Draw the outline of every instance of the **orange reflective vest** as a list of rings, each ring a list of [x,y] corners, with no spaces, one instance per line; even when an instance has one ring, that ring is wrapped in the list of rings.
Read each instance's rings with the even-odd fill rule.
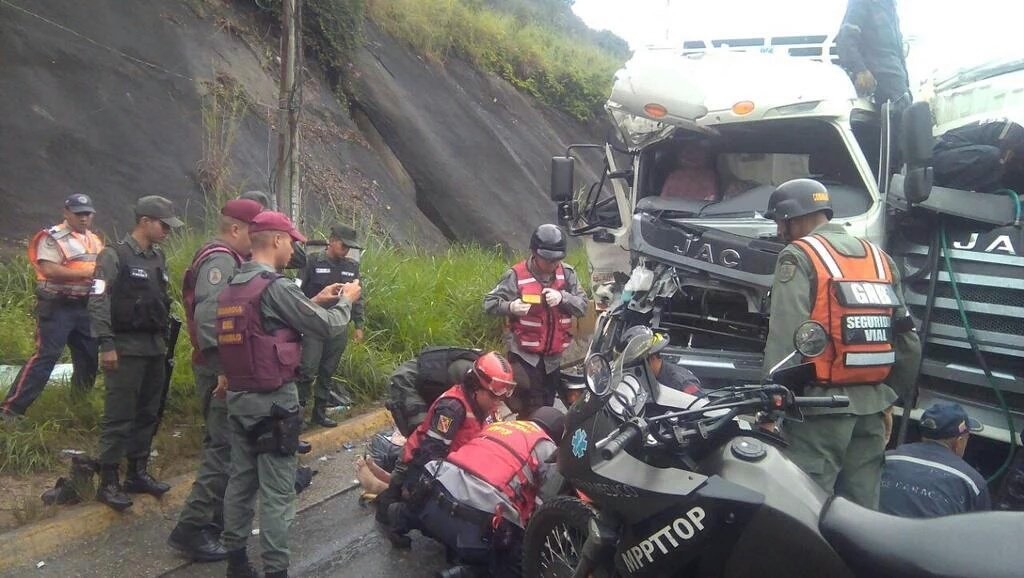
[[[532,304],[528,314],[521,317],[512,317],[509,323],[516,342],[521,350],[541,355],[561,355],[573,342],[572,328],[573,318],[559,307],[549,307],[544,303],[543,290],[548,287],[560,291],[565,289],[566,283],[563,265],[559,264],[554,273],[554,282],[546,288],[529,270],[525,260],[512,266],[517,279],[519,296],[524,301]]]
[[[47,237],[53,239],[62,257],[61,265],[68,268],[87,272],[91,275],[95,268],[96,259],[103,246],[99,237],[90,231],[83,234],[77,233],[65,222],[53,227],[39,231],[29,243],[28,257],[35,270],[38,292],[51,296],[84,297],[89,295],[92,285],[92,279],[86,279],[71,281],[58,281],[47,279],[38,263],[38,245]]]
[[[524,528],[535,508],[538,491],[538,476],[539,464],[533,452],[537,444],[545,440],[551,441],[550,437],[536,423],[525,421],[509,421],[491,424],[484,429],[480,435],[459,449],[449,454],[447,461],[499,490],[515,508]]]
[[[816,382],[824,386],[873,385],[886,381],[895,361],[893,315],[900,302],[893,286],[893,277],[886,254],[869,242],[860,240],[865,250],[865,257],[853,257],[842,255],[821,235],[812,235],[795,241],[794,245],[806,253],[815,271],[817,281],[810,318],[822,324],[829,333],[831,344],[822,355],[812,360],[816,371]]]

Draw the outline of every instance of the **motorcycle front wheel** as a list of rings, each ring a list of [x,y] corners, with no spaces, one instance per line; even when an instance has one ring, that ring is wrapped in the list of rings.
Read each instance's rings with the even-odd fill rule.
[[[523,548],[523,578],[571,578],[581,561],[583,546],[589,534],[590,521],[596,517],[596,512],[580,499],[570,496],[560,496],[540,506],[531,518],[525,533]],[[610,570],[602,568],[590,573],[595,577],[608,577]]]

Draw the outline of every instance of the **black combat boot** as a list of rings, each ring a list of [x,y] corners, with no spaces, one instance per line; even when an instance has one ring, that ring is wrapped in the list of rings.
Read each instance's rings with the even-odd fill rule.
[[[311,422],[326,428],[333,428],[337,426],[337,422],[328,417],[326,411],[326,401],[317,399],[314,403],[313,413]]]
[[[97,492],[96,496],[96,500],[107,505],[119,512],[131,507],[133,503],[129,496],[124,493],[119,482],[119,464],[102,464],[100,472],[101,476],[100,487]]]
[[[228,553],[216,535],[208,528],[196,529],[178,524],[172,531],[167,541],[168,545],[194,561],[199,562],[212,562],[227,559]]]
[[[170,485],[156,480],[147,472],[147,461],[145,458],[128,460],[128,468],[124,484],[124,488],[125,492],[139,494],[144,493],[159,498],[170,489]]]
[[[229,551],[227,554],[228,565],[226,574],[227,578],[260,578],[259,574],[250,563],[248,557],[246,548]]]
[[[271,572],[265,573],[265,578],[288,578],[288,574],[287,570],[280,570],[282,571]]]

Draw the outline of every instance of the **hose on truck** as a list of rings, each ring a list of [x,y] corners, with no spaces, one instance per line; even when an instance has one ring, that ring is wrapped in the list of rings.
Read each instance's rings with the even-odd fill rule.
[[[1009,448],[1005,461],[986,481],[990,483],[1000,478],[1009,468],[1013,461],[1016,450],[1016,435],[1012,415],[1001,390],[997,387],[991,370],[979,346],[973,330],[969,322],[953,268],[946,231],[946,220],[942,217],[938,233],[946,270],[948,274],[959,314],[969,343],[979,365],[984,372],[988,384],[995,394],[1001,409],[1006,418],[1009,435]],[[1008,189],[1002,189],[998,192],[1009,194],[1014,201],[1016,210],[1014,225],[1020,227],[1021,219],[1021,201],[1018,193]],[[929,293],[933,292],[934,281],[937,276],[937,272],[934,268]],[[925,314],[930,314],[931,302]]]

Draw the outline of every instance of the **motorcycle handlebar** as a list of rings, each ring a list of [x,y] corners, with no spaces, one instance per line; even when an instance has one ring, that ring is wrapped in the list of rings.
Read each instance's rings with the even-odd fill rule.
[[[833,396],[813,397],[794,397],[794,405],[798,407],[811,407],[834,408],[841,408],[848,407],[850,402],[848,396],[834,395]]]
[[[618,454],[626,447],[639,438],[642,432],[640,428],[634,424],[627,424],[625,429],[607,438],[601,440],[594,446],[600,451],[600,455],[603,460],[609,460],[613,458]]]

